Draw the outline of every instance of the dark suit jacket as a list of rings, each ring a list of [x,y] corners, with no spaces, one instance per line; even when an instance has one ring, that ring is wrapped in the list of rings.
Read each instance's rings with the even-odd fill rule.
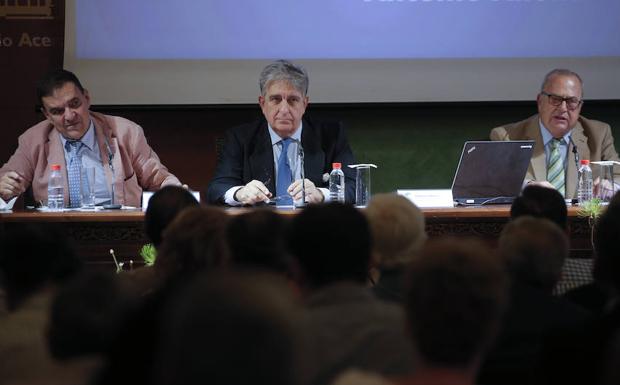
[[[222,157],[217,167],[214,177],[208,187],[207,195],[209,203],[224,203],[224,195],[231,187],[244,185],[255,179],[264,183],[271,193],[275,192],[275,176],[274,157],[266,120],[262,118],[257,121],[230,129],[226,134]],[[328,187],[328,183],[323,181],[323,175],[331,171],[333,162],[340,162],[345,176],[345,200],[349,203],[355,203],[355,171],[346,166],[354,163],[354,158],[346,137],[343,126],[340,122],[316,122],[304,116],[301,142],[304,150],[304,169],[305,177],[310,180],[318,187]]]

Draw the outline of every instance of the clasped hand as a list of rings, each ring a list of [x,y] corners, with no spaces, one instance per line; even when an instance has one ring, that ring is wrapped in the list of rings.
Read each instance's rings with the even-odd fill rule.
[[[235,192],[234,197],[236,200],[242,203],[251,205],[261,202],[267,202],[271,199],[273,195],[261,181],[253,180]],[[287,191],[295,201],[301,200],[303,196],[303,191],[305,188],[305,199],[307,203],[318,203],[323,201],[324,199],[322,192],[309,179],[305,179],[303,184],[301,179],[295,181],[288,187]]]

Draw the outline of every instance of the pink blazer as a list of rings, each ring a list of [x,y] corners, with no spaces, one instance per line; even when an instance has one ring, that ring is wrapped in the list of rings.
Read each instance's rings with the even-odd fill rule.
[[[142,190],[156,190],[168,184],[181,185],[180,181],[161,163],[159,158],[146,141],[143,130],[140,126],[124,118],[90,112],[95,128],[98,143],[108,184],[114,183],[115,202],[126,205],[140,207]],[[65,186],[65,204],[68,204],[68,187],[64,153],[60,135],[47,120],[41,122],[30,128],[19,137],[17,150],[0,170],[0,176],[9,171],[15,171],[24,177],[32,188],[35,201],[47,201],[47,187],[51,164],[60,164]],[[111,157],[114,174],[108,165]]]

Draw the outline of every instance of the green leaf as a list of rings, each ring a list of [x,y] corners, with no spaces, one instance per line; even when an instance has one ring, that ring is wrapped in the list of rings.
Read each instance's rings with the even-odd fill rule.
[[[597,219],[601,214],[603,210],[602,200],[598,198],[593,198],[592,200],[584,202],[580,207],[578,212],[578,216],[585,217],[593,219]]]
[[[140,255],[143,259],[145,263],[146,266],[151,266],[155,263],[156,257],[157,254],[156,249],[153,244],[149,243],[143,246],[140,251]]]

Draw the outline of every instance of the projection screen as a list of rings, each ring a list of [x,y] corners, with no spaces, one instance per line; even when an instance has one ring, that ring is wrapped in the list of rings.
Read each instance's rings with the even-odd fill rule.
[[[583,75],[586,99],[620,99],[620,1],[614,0],[174,0],[67,0],[65,67],[77,73],[98,104],[229,104],[257,102],[258,76],[262,67],[272,59],[287,58],[304,65],[310,74],[310,98],[315,103],[507,101],[534,99],[545,73],[556,67],[573,69]]]

